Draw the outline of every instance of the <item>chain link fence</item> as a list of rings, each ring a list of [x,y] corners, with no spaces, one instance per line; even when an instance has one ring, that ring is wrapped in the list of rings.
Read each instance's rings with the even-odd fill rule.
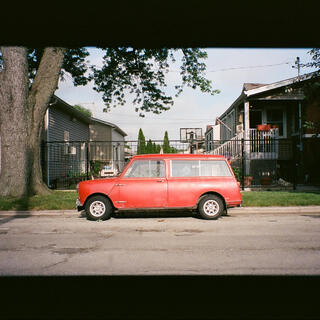
[[[111,176],[115,176],[121,172],[131,157],[137,154],[158,153],[179,153],[204,152],[203,148],[201,151],[196,143],[191,151],[189,144],[180,142],[180,140],[172,141],[167,145],[161,140],[154,140],[141,143],[138,141],[95,141],[91,142],[85,141],[61,142],[62,141],[43,142],[41,149],[42,169],[43,179],[48,186],[53,189],[74,189],[77,183],[81,181],[96,178]]]
[[[236,176],[242,188],[246,187],[275,185],[294,189],[297,183],[320,184],[320,174],[316,169],[320,161],[320,139],[303,139],[303,152],[297,138],[283,139],[266,138],[245,140],[246,139],[216,140],[208,142],[194,140],[192,143],[183,143],[179,140],[170,140],[169,145],[161,140],[150,140],[144,143],[137,141],[99,141],[89,142],[85,141],[63,142],[43,142],[41,150],[43,178],[47,185],[53,189],[74,189],[79,181],[103,177],[115,176],[121,172],[131,157],[137,154],[164,153],[179,153],[184,154],[193,153],[223,155],[229,160]],[[313,153],[313,157],[307,156]]]

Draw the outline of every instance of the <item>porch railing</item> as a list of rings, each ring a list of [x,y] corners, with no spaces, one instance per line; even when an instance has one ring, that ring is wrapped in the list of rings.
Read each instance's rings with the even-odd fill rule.
[[[278,159],[279,144],[279,140],[278,129],[272,129],[269,131],[259,131],[256,129],[250,129],[249,136],[249,141],[245,142],[247,144],[245,148],[246,152],[249,153],[248,156],[251,159]],[[248,143],[250,144],[248,147]]]
[[[257,159],[261,158],[265,159],[266,157],[272,159],[277,158],[278,154],[278,129],[272,129],[269,131],[259,131],[256,129],[250,129],[249,134],[248,140],[244,140],[244,151],[247,155],[247,157],[253,159]],[[244,137],[244,130],[235,136],[231,139],[227,141],[213,150],[209,153],[216,155],[222,155],[234,159],[240,157],[242,152],[242,140]]]
[[[212,151],[211,153],[215,155],[222,155],[226,157],[233,158],[235,158],[241,155],[242,148],[241,144],[241,140],[244,136],[244,132],[243,131],[239,133],[234,137],[221,145]]]

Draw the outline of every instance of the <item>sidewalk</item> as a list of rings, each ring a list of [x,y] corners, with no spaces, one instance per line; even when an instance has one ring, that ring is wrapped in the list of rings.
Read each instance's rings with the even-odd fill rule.
[[[298,213],[296,214],[307,213],[320,214],[320,206],[294,206],[284,207],[275,206],[271,207],[244,207],[228,208],[228,215],[237,214],[287,214]],[[41,211],[0,211],[0,217],[3,216],[29,217],[30,216],[77,216],[81,213],[76,210],[43,210]]]

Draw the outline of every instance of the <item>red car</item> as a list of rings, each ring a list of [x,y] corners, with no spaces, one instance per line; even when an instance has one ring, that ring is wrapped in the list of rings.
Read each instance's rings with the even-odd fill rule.
[[[242,199],[239,186],[227,159],[222,156],[186,154],[153,154],[151,155],[138,155],[133,157],[119,176],[115,177],[84,181],[78,184],[77,189],[79,196],[77,200],[77,207],[79,211],[85,209],[88,219],[95,220],[105,220],[109,218],[114,210],[119,210],[180,209],[184,208],[191,209],[197,209],[201,217],[205,219],[217,219],[227,208],[241,205]]]

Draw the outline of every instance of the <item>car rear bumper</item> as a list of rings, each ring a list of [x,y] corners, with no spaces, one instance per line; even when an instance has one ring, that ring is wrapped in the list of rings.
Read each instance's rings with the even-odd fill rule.
[[[228,202],[227,205],[228,208],[235,207],[241,207],[242,203],[242,200],[240,200],[236,201]]]

